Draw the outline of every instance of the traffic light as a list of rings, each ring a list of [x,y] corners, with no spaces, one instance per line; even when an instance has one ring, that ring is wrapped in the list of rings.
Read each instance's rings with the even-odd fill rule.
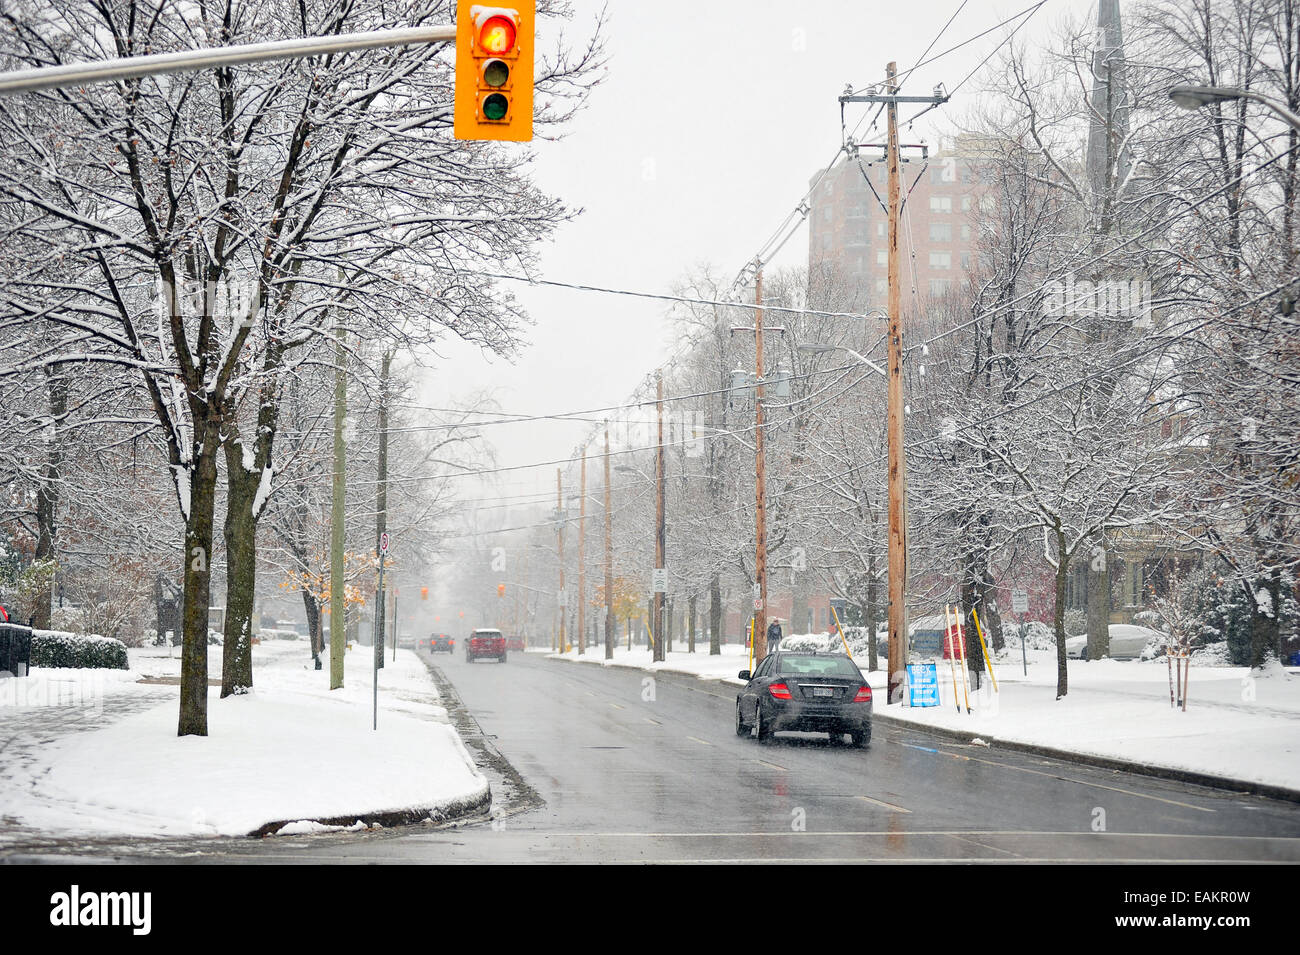
[[[423,586],[425,587],[421,587],[420,594],[422,601],[428,599],[428,586]]]
[[[454,137],[461,140],[528,141],[532,140],[535,0],[510,0],[511,6],[487,6],[467,0],[458,0],[454,112]]]
[[[498,584],[498,596],[503,598],[505,594],[505,590],[506,588],[504,583]]]

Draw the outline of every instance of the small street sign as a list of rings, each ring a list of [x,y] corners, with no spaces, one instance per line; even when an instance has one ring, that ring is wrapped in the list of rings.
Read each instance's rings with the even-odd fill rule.
[[[755,597],[753,601],[753,607],[754,611],[760,611],[763,609],[764,603],[761,597]]]
[[[380,536],[380,549],[381,553],[385,553],[389,550],[390,538],[388,532],[383,532]]]
[[[1020,589],[1012,589],[1012,608],[1014,613],[1024,613],[1028,611],[1028,596],[1027,591]]]
[[[668,581],[667,572],[667,568],[655,568],[652,575],[653,593],[666,593]]]

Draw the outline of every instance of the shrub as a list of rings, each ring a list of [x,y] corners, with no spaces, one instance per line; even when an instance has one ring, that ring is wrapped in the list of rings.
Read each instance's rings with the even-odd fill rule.
[[[1068,609],[1064,612],[1063,627],[1067,637],[1077,636],[1086,634],[1088,624],[1086,611],[1079,609]]]
[[[85,635],[66,632],[37,630],[32,633],[31,667],[62,668],[103,668],[128,669],[127,648],[121,641],[96,635]]]

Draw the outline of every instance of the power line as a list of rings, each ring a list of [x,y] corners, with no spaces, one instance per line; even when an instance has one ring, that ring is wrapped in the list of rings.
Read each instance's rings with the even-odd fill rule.
[[[612,288],[486,272],[469,272],[483,277],[521,282],[533,285],[545,285],[549,286],[689,304],[697,304],[730,308],[752,309],[757,306],[731,301],[722,301]],[[775,311],[792,314],[839,318],[857,319],[880,318],[881,316],[869,313],[841,312],[762,304],[764,311]]]

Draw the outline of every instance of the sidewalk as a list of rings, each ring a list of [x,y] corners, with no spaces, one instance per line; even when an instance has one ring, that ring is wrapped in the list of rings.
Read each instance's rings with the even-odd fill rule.
[[[1069,692],[1061,701],[1055,698],[1056,666],[1054,651],[1028,651],[1028,675],[1023,674],[1018,644],[993,665],[999,688],[995,694],[986,672],[979,692],[962,687],[958,670],[954,701],[953,671],[945,660],[938,663],[940,706],[925,709],[884,704],[886,677],[882,669],[866,675],[875,695],[874,716],[881,721],[924,727],[954,738],[1060,756],[1119,769],[1169,777],[1300,801],[1300,672],[1278,666],[1261,675],[1239,667],[1192,666],[1189,680],[1187,712],[1170,706],[1169,673],[1165,661],[1068,661]],[[647,648],[616,648],[613,661],[605,661],[602,647],[549,656],[567,661],[682,673],[741,687],[737,672],[749,668],[748,652],[739,645],[724,645],[722,656],[709,656],[707,642],[694,654],[673,650],[664,662],[654,663]]]
[[[487,808],[489,789],[447,718],[428,670],[413,652],[401,649],[379,674],[378,732],[373,731],[370,648],[357,647],[346,654],[344,689],[328,691],[328,657],[321,672],[314,670],[304,641],[270,641],[254,647],[254,689],[250,694],[219,700],[219,686],[209,687],[208,736],[177,738],[180,652],[152,648],[129,651],[131,670],[36,670],[26,678],[0,680],[0,755],[6,770],[0,781],[0,848],[59,838],[235,836],[321,831],[327,828],[447,818]],[[209,647],[210,678],[219,678],[221,647]]]

